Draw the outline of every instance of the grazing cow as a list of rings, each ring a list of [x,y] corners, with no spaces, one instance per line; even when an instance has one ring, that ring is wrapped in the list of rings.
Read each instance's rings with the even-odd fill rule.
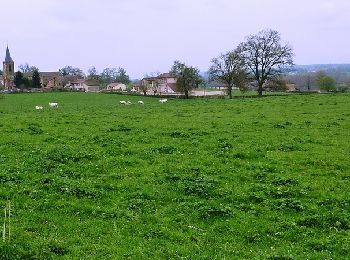
[[[142,101],[138,101],[138,105],[139,104],[143,105],[145,103]]]
[[[133,104],[129,101],[120,101],[119,100],[120,104],[125,105],[129,105]]]
[[[37,106],[39,105],[35,106],[35,109],[38,110],[43,110],[43,106]]]
[[[167,101],[167,99],[160,99],[159,102],[162,103],[166,103]]]
[[[50,102],[49,105],[51,108],[58,108],[58,103],[54,103]]]

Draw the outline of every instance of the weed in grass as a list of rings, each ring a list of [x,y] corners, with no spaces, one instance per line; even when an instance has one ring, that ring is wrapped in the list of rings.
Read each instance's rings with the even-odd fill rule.
[[[151,196],[149,195],[139,191],[140,192],[135,192],[129,195],[127,199],[127,209],[137,214],[148,213],[150,213],[155,212],[156,208],[156,203],[155,199]]]
[[[326,229],[337,231],[342,230],[349,230],[350,226],[349,225],[349,220],[341,215],[337,215],[331,214],[329,215],[316,215],[304,218],[297,221],[298,225],[311,228]]]
[[[30,124],[28,127],[28,133],[31,134],[35,134],[35,135],[39,134],[43,134],[44,132],[40,127],[39,125],[35,124]]]
[[[215,206],[205,206],[200,209],[200,218],[206,220],[220,219],[225,218],[223,219],[229,218],[233,216],[233,212],[231,208],[227,206],[222,205],[219,205]]]
[[[173,154],[178,151],[177,147],[175,147],[171,145],[162,145],[162,146],[154,148],[151,149],[151,152],[157,154]]]
[[[292,257],[280,255],[273,255],[275,256],[270,256],[266,259],[271,260],[293,260],[294,258]]]
[[[184,194],[188,195],[197,196],[205,198],[208,198],[214,196],[214,191],[217,184],[215,181],[205,176],[193,176],[195,177],[190,177],[183,180],[182,182]]]
[[[185,133],[181,131],[174,131],[169,134],[171,136],[169,137],[176,138],[188,138],[189,136],[189,134],[187,133]]]

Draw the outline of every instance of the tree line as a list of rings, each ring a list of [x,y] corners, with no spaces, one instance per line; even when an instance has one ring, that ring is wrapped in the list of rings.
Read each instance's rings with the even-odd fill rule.
[[[266,87],[273,82],[276,84],[280,79],[281,75],[285,72],[288,67],[293,65],[293,55],[292,47],[286,43],[282,43],[280,34],[274,30],[269,29],[261,31],[257,34],[249,35],[244,42],[240,43],[236,48],[220,55],[212,59],[209,71],[209,80],[221,83],[226,87],[229,98],[233,97],[232,92],[235,87],[243,91],[247,90],[248,83],[254,82],[259,95],[261,96]],[[178,87],[184,91],[186,97],[188,97],[188,93],[200,80],[197,68],[189,67],[179,61],[175,61],[172,70],[178,78]]]
[[[259,96],[263,95],[263,91],[286,91],[288,88],[287,83],[293,83],[300,86],[300,79],[303,78],[306,85],[306,90],[313,91],[314,86],[323,91],[347,91],[350,87],[350,75],[346,75],[333,72],[334,76],[321,70],[317,72],[303,74],[297,73],[293,73],[293,59],[294,55],[292,45],[282,42],[280,33],[274,30],[269,29],[247,36],[244,42],[240,43],[237,47],[212,59],[209,71],[209,82],[217,82],[222,84],[226,88],[229,98],[233,97],[233,89],[238,89],[243,92],[252,88],[257,90]],[[199,85],[195,83],[202,81],[197,68],[190,67],[176,60],[171,71],[178,77],[178,89],[182,91],[188,98],[188,92],[193,88]],[[343,83],[338,87],[335,78],[341,79]]]
[[[102,88],[107,86],[109,83],[116,82],[126,84],[130,84],[131,82],[130,78],[125,69],[121,68],[105,68],[100,74],[95,67],[90,68],[87,75],[79,68],[71,66],[66,66],[58,70],[61,76],[73,76],[79,79],[85,78],[89,80],[93,80],[97,82]],[[31,66],[27,63],[18,66],[19,70],[15,74],[14,79],[14,83],[16,87],[21,88],[40,88],[42,87],[39,69],[35,66]]]
[[[263,95],[263,91],[270,90],[280,91],[287,89],[286,81],[297,81],[301,79],[296,76],[301,74],[289,74],[293,65],[293,50],[291,45],[282,41],[280,33],[278,31],[267,29],[254,34],[250,35],[235,48],[219,55],[212,59],[208,72],[208,82],[215,82],[224,86],[230,99],[233,97],[233,90],[238,89],[243,92],[252,88],[257,90],[259,96]],[[124,68],[105,68],[100,74],[94,66],[89,69],[86,76],[81,69],[71,66],[67,66],[59,70],[62,76],[67,76],[69,75],[96,81],[102,88],[106,87],[109,83],[116,82],[127,84],[131,83],[130,77]],[[176,86],[178,91],[184,93],[185,98],[189,97],[191,90],[205,84],[206,80],[201,76],[200,71],[197,67],[189,66],[181,61],[175,60],[170,72],[176,77],[177,81]],[[27,63],[19,66],[19,70],[15,76],[15,85],[25,87],[40,87],[40,74],[38,68]],[[324,72],[319,72],[314,75],[306,74],[304,78],[307,90],[311,90],[311,85],[316,84],[321,90],[330,91],[336,90],[336,81]],[[150,88],[158,87],[156,85],[149,86],[146,84],[141,86],[141,90],[145,95]],[[30,78],[23,75],[33,74]]]

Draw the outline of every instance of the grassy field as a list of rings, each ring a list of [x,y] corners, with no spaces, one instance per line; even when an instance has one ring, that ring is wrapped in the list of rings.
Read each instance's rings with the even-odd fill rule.
[[[161,105],[156,98],[141,98],[145,104],[125,106],[118,104],[121,99],[137,102],[140,98],[101,94],[75,93],[6,94],[0,101],[0,205],[3,209],[10,200],[12,208],[10,241],[0,241],[0,259],[350,259],[350,94],[316,95],[233,99],[235,100],[196,99],[188,100],[172,99]],[[59,102],[59,109],[48,109],[48,102]],[[35,105],[43,105],[45,110],[35,111]]]

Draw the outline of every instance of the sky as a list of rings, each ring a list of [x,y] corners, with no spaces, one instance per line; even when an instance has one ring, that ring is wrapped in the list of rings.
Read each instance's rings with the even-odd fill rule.
[[[191,66],[197,67],[202,71],[208,70],[211,60],[223,53],[234,49],[250,35],[265,29],[272,29],[280,32],[283,42],[289,43],[293,48],[295,64],[350,63],[350,0],[344,0],[209,0],[39,0],[0,0],[1,11],[0,42],[0,58],[2,49],[4,60],[7,43],[16,66],[26,63],[38,67],[40,71],[55,71],[67,65],[80,68],[85,72],[94,65],[100,73],[105,68],[113,68],[124,67],[132,79],[141,78],[152,73],[169,71],[174,61],[179,60]]]

